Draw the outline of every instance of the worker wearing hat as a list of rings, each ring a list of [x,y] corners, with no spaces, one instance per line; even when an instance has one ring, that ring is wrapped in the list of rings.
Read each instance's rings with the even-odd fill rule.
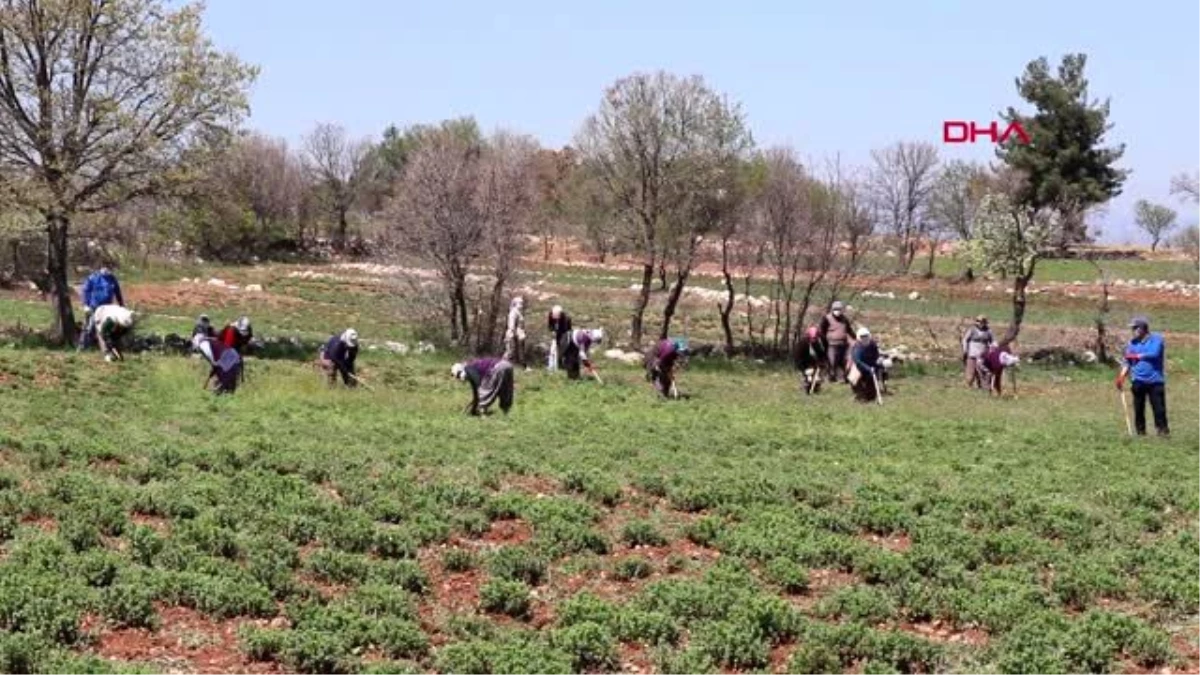
[[[820,336],[824,344],[829,364],[829,377],[831,382],[838,382],[838,373],[841,372],[841,381],[848,382],[848,373],[849,351],[854,334],[854,329],[851,321],[844,315],[845,305],[840,301],[834,301],[831,305],[829,313],[824,316],[818,326]]]
[[[968,387],[985,388],[985,376],[983,360],[990,348],[996,344],[993,334],[989,327],[987,316],[979,315],[975,317],[974,323],[962,336],[962,356],[964,367],[964,376]]]
[[[354,387],[358,382],[355,372],[355,363],[358,351],[359,335],[353,328],[349,328],[339,335],[333,335],[321,349],[318,359],[318,363],[327,374],[330,385],[336,384],[336,378],[340,374],[344,384],[348,387]]]
[[[1134,334],[1125,349],[1123,365],[1116,379],[1117,390],[1123,390],[1125,379],[1130,379],[1134,405],[1135,427],[1137,435],[1146,435],[1145,407],[1148,400],[1152,411],[1157,434],[1164,437],[1169,436],[1165,394],[1165,346],[1163,336],[1158,333],[1150,333],[1147,316],[1134,316],[1129,325]]]

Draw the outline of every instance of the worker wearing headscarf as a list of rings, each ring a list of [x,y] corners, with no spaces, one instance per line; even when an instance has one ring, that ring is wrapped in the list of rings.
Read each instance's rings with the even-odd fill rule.
[[[581,367],[591,373],[593,372],[593,364],[590,352],[591,347],[602,342],[604,337],[603,329],[577,329],[572,331],[566,336],[562,359],[564,369],[567,371],[568,379],[580,379]]]
[[[856,335],[857,339],[851,350],[851,359],[855,369],[850,378],[856,399],[862,402],[873,402],[877,400],[879,394],[877,387],[881,376],[880,351],[869,330],[864,326],[860,326],[857,330]]]
[[[507,415],[513,405],[515,392],[513,366],[507,359],[484,357],[454,364],[451,369],[452,376],[471,385],[472,398],[463,412],[473,416],[489,414],[490,406],[498,401],[502,412]]]
[[[797,341],[794,353],[794,364],[796,369],[801,372],[803,388],[806,394],[814,393],[819,390],[821,373],[828,370],[828,359],[825,346],[821,338],[818,326],[808,327]]]
[[[210,383],[214,383],[213,392],[218,395],[234,392],[241,380],[242,358],[234,348],[226,346],[220,339],[207,336],[202,333],[194,333],[192,343],[195,350],[199,352],[210,366],[208,374],[202,386],[207,389]]]
[[[511,300],[510,309],[508,314],[504,339],[505,346],[504,359],[524,366],[525,341],[526,337],[524,315],[523,317],[524,302],[522,296],[516,296]]]
[[[563,355],[566,349],[566,342],[572,333],[572,321],[570,315],[559,305],[554,305],[548,315],[547,326],[552,335],[551,349],[548,359],[548,370],[555,371],[562,366]]]
[[[962,357],[964,365],[964,376],[967,386],[981,388],[985,386],[986,371],[983,361],[984,357],[996,343],[986,316],[980,315],[975,318],[974,324],[963,334],[962,343]]]
[[[134,324],[135,318],[134,313],[127,308],[118,304],[104,304],[95,309],[92,315],[94,322],[95,330],[100,349],[106,361],[121,360],[124,358],[117,347],[121,339],[130,332]]]
[[[656,390],[662,397],[673,398],[677,397],[677,387],[675,381],[675,368],[681,358],[685,357],[688,351],[687,341],[679,338],[666,338],[661,340],[647,352],[645,364],[647,372],[647,379],[653,383]]]
[[[341,334],[332,336],[321,349],[318,362],[328,376],[330,385],[336,384],[337,377],[340,373],[343,383],[348,387],[354,387],[358,383],[355,373],[355,363],[358,351],[359,335],[353,328],[349,328]]]

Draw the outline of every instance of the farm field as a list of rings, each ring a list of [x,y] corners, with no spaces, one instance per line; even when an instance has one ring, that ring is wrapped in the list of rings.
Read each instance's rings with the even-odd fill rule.
[[[1129,312],[1144,311],[1168,333],[1170,440],[1127,438],[1109,368],[1028,364],[1019,375],[1018,397],[993,400],[963,389],[954,358],[957,328],[972,313],[988,312],[999,329],[1009,314],[1007,295],[910,279],[879,280],[901,298],[855,300],[857,311],[886,348],[902,342],[925,357],[902,365],[882,406],[856,404],[842,385],[805,398],[790,366],[696,357],[680,379],[689,401],[657,401],[638,368],[602,358],[605,386],[535,371],[517,373],[517,402],[511,416],[464,418],[468,388],[448,376],[452,353],[392,353],[383,343],[421,340],[388,278],[350,266],[273,266],[234,268],[159,268],[121,273],[128,303],[146,314],[140,331],[186,333],[200,311],[221,323],[248,312],[263,339],[295,338],[303,348],[248,359],[247,382],[234,396],[217,399],[200,389],[204,370],[195,359],[147,352],[107,365],[95,354],[45,349],[21,328],[48,323],[47,305],[28,292],[4,292],[0,302],[0,482],[0,672],[789,672],[1196,672],[1200,670],[1197,448],[1200,444],[1196,298],[1146,291],[1114,302],[1110,324],[1119,335]],[[550,264],[521,275],[531,336],[540,338],[547,306],[561,301],[582,327],[624,328],[630,272]],[[1093,300],[1050,293],[1032,298],[1021,347],[1085,344],[1095,311]],[[373,390],[328,390],[307,361],[317,342],[352,324],[363,336],[361,371]],[[719,339],[713,303],[695,297],[683,303],[693,343]],[[1091,282],[1093,270],[1048,262],[1047,280]],[[1121,274],[1172,280],[1156,261]],[[210,278],[265,287],[252,293],[204,283]]]

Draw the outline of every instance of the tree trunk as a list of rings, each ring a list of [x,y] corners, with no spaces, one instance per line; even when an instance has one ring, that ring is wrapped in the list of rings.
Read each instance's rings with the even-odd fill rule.
[[[345,249],[345,245],[348,227],[347,211],[344,209],[340,209],[338,215],[338,223],[334,241],[334,249],[340,253]]]
[[[1032,271],[1028,274],[1015,276],[1013,283],[1012,306],[1012,320],[1004,336],[998,345],[1003,348],[1015,341],[1019,334],[1026,308],[1026,289],[1032,277]]]
[[[663,320],[660,332],[660,339],[665,339],[669,337],[669,331],[671,322],[686,282],[690,275],[690,263],[686,268],[682,269],[677,272],[676,279],[671,288],[663,313]]]
[[[68,266],[69,219],[64,214],[53,214],[47,217],[47,275],[51,290],[51,299],[53,315],[52,333],[56,341],[66,345],[74,344],[77,334],[71,299],[72,292],[68,280]]]
[[[733,336],[730,318],[735,300],[735,294],[732,277],[729,271],[728,262],[728,238],[722,240],[722,274],[726,292],[726,299],[723,304],[718,302],[718,308],[725,344],[724,349],[727,357],[732,357],[734,350]]]
[[[939,242],[934,241],[930,243],[930,251],[928,260],[928,264],[926,276],[928,278],[932,278],[935,276],[934,269],[938,246]]]
[[[748,341],[751,347],[754,345],[755,340],[753,330],[753,307],[750,294],[751,286],[751,275],[748,271],[744,279],[744,294],[746,298],[746,320]]]
[[[465,279],[461,278],[455,280],[454,284],[453,299],[453,311],[457,312],[459,333],[456,339],[460,344],[466,344],[469,339],[470,332],[468,318],[467,302],[465,292]]]
[[[643,329],[644,312],[648,304],[655,271],[655,265],[652,258],[643,264],[643,270],[642,285],[634,305],[631,320],[631,340],[634,348],[640,348]]]
[[[543,257],[544,261],[549,261],[552,250],[552,237],[548,236],[543,236]]]
[[[665,290],[668,288],[666,268],[666,260],[664,255],[664,259],[659,264],[658,271],[658,275],[660,283],[660,287],[659,290]]]
[[[973,282],[975,277],[974,272],[972,266],[968,265],[962,274],[963,281],[969,282]]]

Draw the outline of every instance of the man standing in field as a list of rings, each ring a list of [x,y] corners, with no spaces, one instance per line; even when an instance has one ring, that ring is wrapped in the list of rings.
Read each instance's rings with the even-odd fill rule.
[[[848,354],[852,336],[854,331],[851,321],[844,314],[844,304],[840,301],[834,301],[831,306],[830,312],[823,317],[819,325],[819,333],[826,347],[829,367],[829,377],[832,382],[838,382],[840,373],[842,382],[848,382]]]
[[[491,405],[498,401],[502,413],[508,414],[513,404],[515,387],[512,363],[503,357],[499,359],[486,357],[458,363],[452,366],[451,373],[455,378],[469,383],[472,390],[472,398],[463,412],[472,416],[487,415]]]
[[[524,305],[522,297],[518,296],[512,299],[507,319],[506,331],[504,336],[505,346],[504,359],[524,366],[525,341],[526,337],[523,309]]]
[[[84,306],[85,316],[84,326],[78,345],[78,351],[90,346],[96,326],[95,311],[100,307],[114,302],[120,306],[124,306],[123,296],[117,278],[109,268],[105,266],[89,275],[81,289],[81,300]]]
[[[566,349],[566,342],[572,333],[572,322],[570,317],[561,306],[555,304],[549,312],[547,325],[553,336],[550,353],[548,360],[548,370],[555,371],[561,367],[563,355]]]
[[[983,359],[985,355],[995,344],[994,336],[990,330],[986,316],[980,315],[975,318],[974,325],[965,332],[962,339],[962,355],[965,371],[965,378],[968,388],[972,387],[983,388],[986,374],[983,365]]]
[[[1131,376],[1134,408],[1135,428],[1138,435],[1146,435],[1145,407],[1148,399],[1152,410],[1157,434],[1161,437],[1169,437],[1165,395],[1165,344],[1162,334],[1150,333],[1148,319],[1144,316],[1135,316],[1129,324],[1134,336],[1125,348],[1124,362],[1116,380],[1117,390],[1122,391],[1126,379]]]
[[[343,383],[348,387],[355,387],[358,382],[355,372],[355,363],[358,351],[358,333],[353,328],[349,328],[340,335],[333,335],[321,349],[317,362],[327,375],[331,386],[336,384],[337,377],[340,373]]]
[[[120,305],[114,304],[103,304],[92,313],[96,334],[100,349],[106,361],[124,360],[117,346],[120,340],[127,335],[133,326],[135,317],[132,311]]]

